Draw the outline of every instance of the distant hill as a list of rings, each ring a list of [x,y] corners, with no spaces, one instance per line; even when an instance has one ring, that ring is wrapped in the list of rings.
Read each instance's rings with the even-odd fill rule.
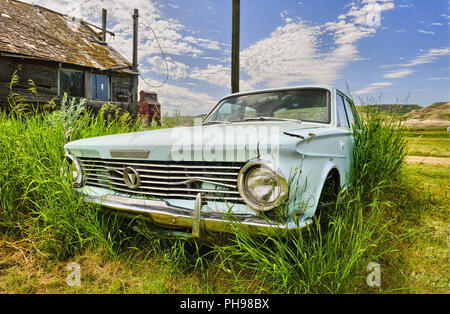
[[[374,106],[380,109],[378,110],[384,111],[389,113],[393,113],[397,114],[402,115],[406,114],[414,110],[420,110],[422,107],[416,104],[378,104]]]
[[[378,109],[381,111],[386,112],[391,114],[404,115],[414,110],[418,110],[423,108],[416,104],[374,104],[376,105],[364,106],[360,106],[358,107],[364,111],[365,107],[373,107]]]
[[[411,127],[418,127],[422,128],[433,127],[445,127],[450,126],[450,102],[436,102],[429,106],[420,109],[416,109],[409,112],[404,115],[405,121],[406,126]]]

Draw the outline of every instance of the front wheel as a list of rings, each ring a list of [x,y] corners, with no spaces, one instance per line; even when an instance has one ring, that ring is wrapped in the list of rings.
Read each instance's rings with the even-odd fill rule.
[[[313,218],[318,221],[322,230],[327,230],[330,220],[330,215],[334,209],[338,198],[339,190],[339,176],[336,171],[331,171],[328,175],[324,184],[322,190],[315,213]]]

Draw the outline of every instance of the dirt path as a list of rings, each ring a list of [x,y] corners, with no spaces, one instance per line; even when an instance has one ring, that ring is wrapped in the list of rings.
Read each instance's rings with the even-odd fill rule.
[[[450,165],[450,158],[444,157],[435,157],[417,156],[406,156],[406,162],[411,163],[422,163],[427,164],[446,165]]]

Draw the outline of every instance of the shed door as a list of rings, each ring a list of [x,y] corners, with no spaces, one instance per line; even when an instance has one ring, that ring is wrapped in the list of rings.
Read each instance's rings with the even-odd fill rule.
[[[109,100],[109,80],[108,76],[104,75],[96,74],[92,74],[92,98],[95,100]]]

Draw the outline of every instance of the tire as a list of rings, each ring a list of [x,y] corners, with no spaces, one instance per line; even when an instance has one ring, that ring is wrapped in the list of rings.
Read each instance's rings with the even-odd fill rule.
[[[326,180],[323,186],[314,217],[313,218],[317,220],[322,230],[327,231],[330,219],[330,213],[334,208],[336,204],[339,192],[340,185],[339,182],[339,175],[337,170],[333,169],[327,176]]]

